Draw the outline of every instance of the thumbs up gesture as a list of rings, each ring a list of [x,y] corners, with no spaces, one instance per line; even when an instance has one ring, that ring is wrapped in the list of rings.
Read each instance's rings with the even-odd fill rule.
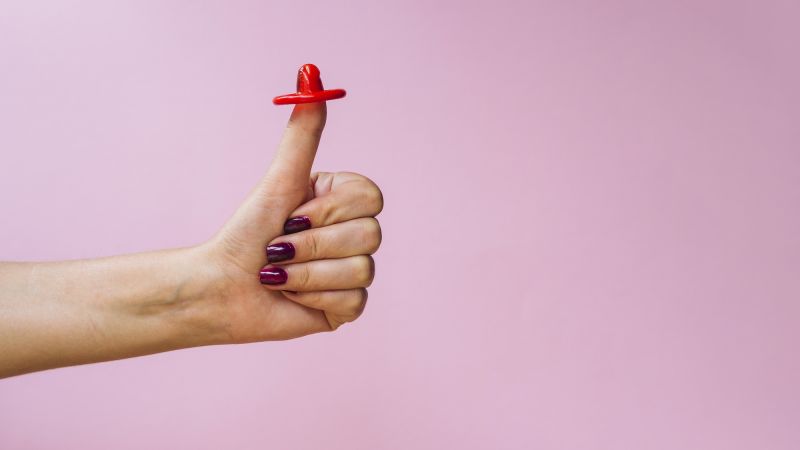
[[[53,262],[0,262],[0,378],[59,367],[118,359],[196,346],[287,339],[334,329],[359,317],[366,304],[367,290],[375,275],[372,255],[381,243],[381,229],[375,217],[383,208],[382,193],[370,179],[354,173],[310,173],[326,120],[326,101],[345,96],[344,89],[323,90],[316,67],[307,65],[300,69],[299,93],[278,97],[275,102],[297,103],[270,167],[237,211],[211,239],[197,246],[94,259]]]
[[[206,293],[202,297],[215,323],[223,328],[226,342],[244,342],[287,339],[317,332],[330,331],[359,317],[367,302],[367,289],[374,277],[374,262],[370,255],[378,249],[381,241],[381,228],[375,217],[383,208],[382,192],[370,179],[354,173],[310,173],[326,120],[326,103],[310,103],[295,106],[275,157],[266,173],[234,215],[210,241],[201,247],[209,263],[213,294]]]

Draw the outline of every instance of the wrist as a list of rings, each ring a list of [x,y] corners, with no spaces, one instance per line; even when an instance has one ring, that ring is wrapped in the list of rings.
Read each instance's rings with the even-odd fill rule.
[[[164,322],[167,328],[172,330],[170,340],[179,348],[183,348],[228,343],[227,325],[225,322],[224,303],[219,300],[224,298],[226,282],[223,272],[218,269],[210,249],[202,245],[172,250],[170,256],[163,259],[166,264],[165,269],[171,272],[163,302],[157,302],[147,309],[150,314]]]
[[[82,271],[83,281],[88,277],[97,279],[96,286],[103,286],[96,295],[89,299],[90,304],[82,307],[87,309],[92,320],[93,339],[98,351],[114,359],[219,343],[224,342],[224,328],[213,311],[217,298],[214,294],[218,285],[218,277],[208,263],[207,253],[200,246],[122,256],[85,262]],[[113,348],[103,348],[107,344],[113,344]],[[102,360],[107,357],[98,355]]]

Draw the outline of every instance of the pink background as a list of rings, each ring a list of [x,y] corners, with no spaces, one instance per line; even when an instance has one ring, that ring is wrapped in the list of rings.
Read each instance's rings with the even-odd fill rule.
[[[287,342],[194,349],[99,365],[63,369],[0,381],[0,448],[387,449],[796,449],[800,443],[800,124],[800,33],[797,1],[342,2],[15,1],[0,4],[0,260],[82,258],[193,244],[208,238],[230,214],[265,169],[290,109],[271,106],[270,97],[293,89],[295,68],[308,61],[320,65],[327,86],[348,88],[348,99],[331,103],[328,126],[316,167],[320,170],[354,170],[371,176],[385,190],[384,244],[377,256],[378,274],[364,318],[336,333]]]

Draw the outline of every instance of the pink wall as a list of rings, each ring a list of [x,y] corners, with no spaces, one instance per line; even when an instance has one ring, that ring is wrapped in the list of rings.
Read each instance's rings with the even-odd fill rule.
[[[209,236],[226,219],[266,167],[289,111],[270,105],[271,96],[291,90],[296,67],[308,61],[320,65],[327,86],[348,88],[349,98],[333,103],[317,169],[360,171],[374,178],[385,189],[384,245],[376,258],[379,270],[365,317],[337,333],[283,343],[195,349],[100,365],[64,369],[0,381],[0,448],[385,449],[796,449],[800,440],[800,125],[800,37],[797,1],[379,2],[98,2],[2,2],[0,15],[0,259],[55,259],[89,257],[196,243]]]

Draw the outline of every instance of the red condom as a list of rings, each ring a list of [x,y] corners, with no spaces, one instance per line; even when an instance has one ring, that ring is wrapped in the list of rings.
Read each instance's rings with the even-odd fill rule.
[[[321,82],[319,69],[314,64],[305,64],[299,69],[297,79],[297,93],[278,96],[273,99],[273,103],[276,105],[308,103],[320,102],[342,98],[346,95],[345,89],[337,89],[325,90]]]

